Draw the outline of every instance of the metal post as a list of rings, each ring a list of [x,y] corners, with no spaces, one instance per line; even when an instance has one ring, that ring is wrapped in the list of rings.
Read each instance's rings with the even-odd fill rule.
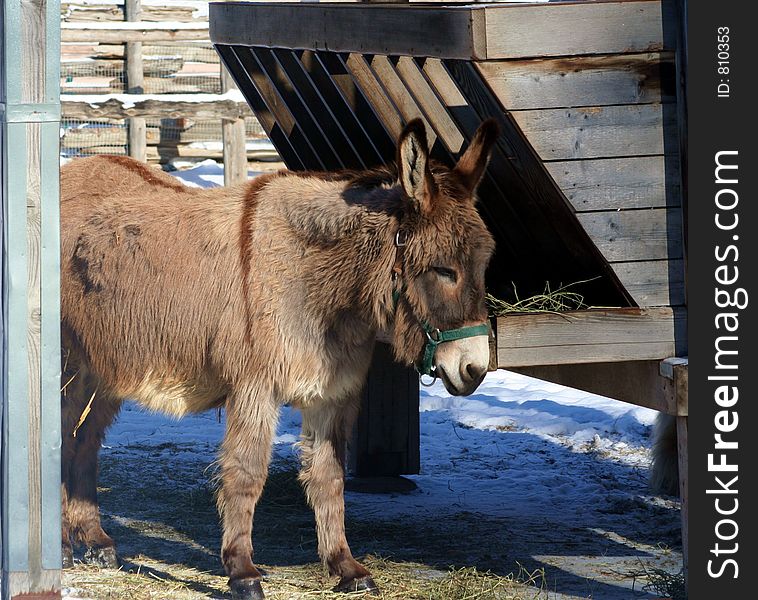
[[[0,435],[0,510],[1,516],[0,557],[2,569],[0,596],[4,599],[32,593],[37,598],[60,598],[61,541],[60,536],[60,322],[59,299],[59,142],[60,113],[59,92],[60,1],[2,0],[0,21],[0,235],[2,251],[2,275],[0,279]]]

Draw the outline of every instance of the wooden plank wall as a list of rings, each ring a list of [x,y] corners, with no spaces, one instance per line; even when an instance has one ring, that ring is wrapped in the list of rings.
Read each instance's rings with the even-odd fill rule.
[[[521,58],[514,53],[514,59],[477,62],[477,68],[507,112],[516,122],[572,205],[579,220],[639,306],[680,305],[685,304],[684,287],[683,230],[676,114],[675,57],[673,50],[664,49],[657,52],[598,54],[586,56],[548,56]]]
[[[58,152],[60,110],[58,97],[59,75],[59,6],[57,0],[45,3],[10,0],[4,4],[0,30],[0,194],[2,235],[1,340],[0,385],[2,412],[2,463],[0,467],[0,502],[2,585],[2,598],[31,597],[42,600],[60,597],[60,379]]]

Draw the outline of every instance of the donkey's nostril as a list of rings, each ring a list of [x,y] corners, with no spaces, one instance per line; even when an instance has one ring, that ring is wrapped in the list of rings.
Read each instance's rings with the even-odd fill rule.
[[[475,364],[471,363],[467,363],[464,368],[462,374],[465,381],[469,382],[474,380],[479,377],[481,373],[479,368]]]

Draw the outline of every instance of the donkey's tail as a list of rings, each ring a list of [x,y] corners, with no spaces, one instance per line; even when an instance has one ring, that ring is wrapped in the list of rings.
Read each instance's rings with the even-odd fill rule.
[[[676,418],[661,412],[657,418],[652,433],[653,447],[653,454],[650,481],[650,486],[655,492],[674,496],[679,495],[679,482],[676,422]]]

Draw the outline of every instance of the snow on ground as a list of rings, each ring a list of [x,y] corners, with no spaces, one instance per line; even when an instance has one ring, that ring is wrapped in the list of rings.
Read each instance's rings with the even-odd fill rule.
[[[347,493],[347,500],[352,516],[412,516],[416,511],[437,515],[464,510],[500,516],[525,514],[572,520],[588,498],[606,493],[608,477],[636,478],[637,488],[645,475],[649,460],[649,429],[656,412],[502,370],[490,373],[475,394],[466,398],[449,396],[440,382],[420,391],[421,474],[408,477],[418,485],[415,493],[395,496],[390,503],[384,494]],[[214,411],[177,420],[144,411],[128,403],[104,443],[110,449],[170,444],[177,450],[205,456],[209,465],[214,459],[225,428],[223,416]],[[275,442],[274,464],[294,462],[296,455],[295,445],[300,429],[299,412],[284,406]],[[603,458],[598,461],[586,461],[587,453]],[[613,463],[621,465],[614,474]]]

